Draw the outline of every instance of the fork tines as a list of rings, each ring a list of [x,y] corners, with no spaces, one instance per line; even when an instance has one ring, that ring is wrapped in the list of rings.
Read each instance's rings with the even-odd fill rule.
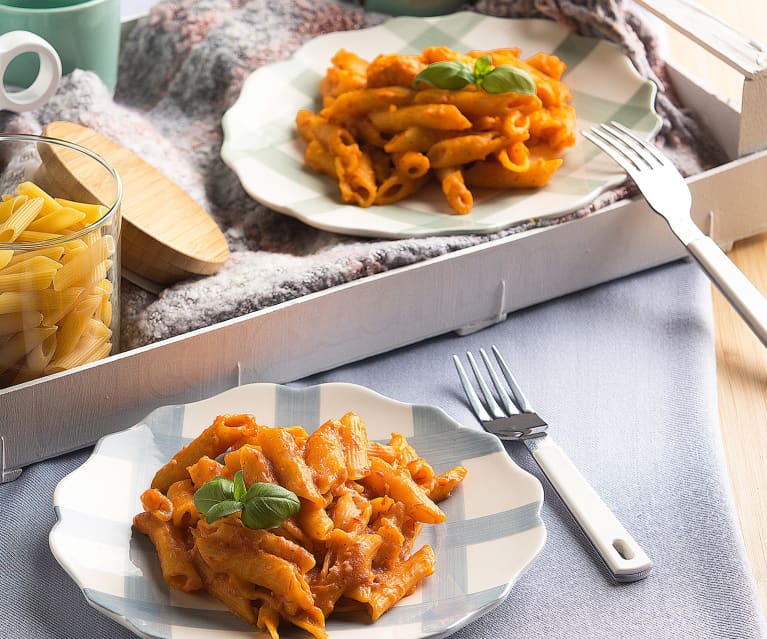
[[[478,350],[495,391],[495,396],[487,383],[472,353],[467,352],[467,358],[483,397],[484,403],[480,398],[472,385],[458,356],[454,355],[453,359],[465,393],[475,414],[485,429],[502,439],[516,440],[544,436],[548,425],[534,411],[496,347],[492,346],[492,351],[505,381],[506,387],[484,349]]]
[[[611,157],[628,172],[657,168],[669,165],[670,161],[649,143],[639,137],[629,129],[616,121],[612,121],[610,124],[604,123],[583,132],[584,136]]]

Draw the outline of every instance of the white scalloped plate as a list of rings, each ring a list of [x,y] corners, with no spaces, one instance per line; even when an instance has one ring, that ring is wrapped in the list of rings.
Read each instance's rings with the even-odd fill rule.
[[[600,192],[626,179],[621,169],[581,136],[564,157],[564,162],[545,188],[520,191],[476,191],[473,211],[467,215],[453,215],[436,184],[395,205],[361,208],[341,203],[335,180],[316,174],[303,165],[303,144],[295,133],[294,116],[299,109],[319,110],[319,82],[337,49],[346,48],[369,60],[381,52],[417,52],[429,45],[446,45],[460,51],[520,46],[524,58],[541,51],[557,54],[569,66],[563,78],[572,91],[579,132],[604,121],[617,120],[647,138],[657,132],[662,122],[654,111],[656,87],[639,75],[625,55],[611,43],[576,35],[554,21],[502,19],[468,12],[433,18],[398,17],[372,28],[327,34],[306,43],[290,60],[258,68],[245,82],[239,97],[223,118],[224,140],[220,156],[237,175],[247,193],[267,207],[295,217],[316,228],[359,236],[399,238],[462,233],[489,233],[536,218],[560,216],[589,204]]]
[[[162,638],[229,639],[253,637],[256,631],[206,594],[185,594],[170,590],[162,579],[154,548],[145,536],[131,532],[132,516],[142,509],[139,498],[158,468],[221,413],[252,413],[260,423],[281,426],[300,424],[310,430],[329,418],[337,418],[352,409],[364,418],[370,439],[388,440],[392,430],[403,433],[439,473],[459,463],[468,467],[468,477],[442,505],[448,522],[424,528],[418,542],[432,544],[437,556],[437,570],[419,588],[374,623],[331,615],[326,626],[330,639],[436,638],[446,636],[499,604],[544,545],[546,532],[540,517],[543,495],[539,481],[512,462],[495,436],[459,425],[438,408],[397,402],[358,385],[334,383],[302,388],[268,384],[250,384],[195,403],[159,408],[134,427],[102,438],[87,462],[60,482],[53,497],[58,520],[50,534],[50,548],[58,561],[79,586],[90,604],[141,637]],[[308,637],[302,631],[283,625],[280,630],[281,637]]]

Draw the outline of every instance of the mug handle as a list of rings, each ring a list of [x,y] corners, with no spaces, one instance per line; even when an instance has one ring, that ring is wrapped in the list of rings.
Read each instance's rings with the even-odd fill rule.
[[[6,109],[16,112],[20,112],[32,110],[44,104],[56,91],[62,76],[62,68],[60,59],[56,51],[45,39],[31,32],[19,30],[0,35],[0,109]],[[22,54],[27,52],[36,53],[40,58],[40,68],[37,76],[28,88],[13,92],[8,91],[2,81],[7,67],[13,59]]]

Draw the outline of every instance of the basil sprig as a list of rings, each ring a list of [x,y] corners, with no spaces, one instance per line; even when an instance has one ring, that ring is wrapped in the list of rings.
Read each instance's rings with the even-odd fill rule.
[[[233,480],[220,476],[208,481],[194,493],[194,504],[198,511],[205,516],[207,523],[212,523],[218,519],[241,511],[241,519],[244,525],[252,529],[276,528],[288,517],[297,513],[300,508],[300,501],[293,492],[275,484],[257,482],[246,489],[242,471],[237,471]]]
[[[475,84],[478,88],[490,93],[516,92],[521,94],[534,95],[536,91],[535,83],[531,75],[526,71],[512,65],[501,65],[493,68],[490,56],[482,56],[475,61],[473,70],[463,63],[455,61],[442,61],[431,64],[418,73],[413,82],[415,88],[422,82],[438,88],[450,90],[459,90],[470,84]]]

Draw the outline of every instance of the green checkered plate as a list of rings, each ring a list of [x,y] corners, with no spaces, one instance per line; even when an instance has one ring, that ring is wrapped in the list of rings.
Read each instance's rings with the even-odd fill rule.
[[[453,214],[436,182],[398,204],[363,208],[342,203],[336,181],[307,169],[303,160],[303,144],[295,129],[294,118],[298,109],[320,110],[319,84],[333,55],[342,47],[371,61],[379,53],[416,53],[428,46],[445,45],[459,51],[519,46],[525,58],[542,51],[558,55],[568,66],[563,79],[571,89],[579,132],[604,121],[617,120],[647,138],[655,134],[662,123],[654,111],[655,85],[643,79],[617,47],[604,41],[578,36],[553,21],[504,19],[463,12],[435,18],[396,17],[374,28],[326,34],[307,43],[289,60],[260,68],[246,79],[238,99],[223,117],[224,139],[221,155],[225,163],[236,173],[247,193],[262,204],[320,229],[359,236],[397,238],[466,233],[490,233],[534,219],[559,217],[589,204],[599,193],[620,183],[626,176],[613,162],[582,137],[564,154],[564,163],[546,186],[540,189],[511,191],[474,190],[474,207],[469,215]]]
[[[311,431],[327,420],[354,410],[365,420],[369,439],[387,442],[393,431],[402,433],[439,474],[460,463],[468,469],[467,477],[440,506],[446,514],[446,523],[425,526],[415,545],[430,544],[436,553],[436,570],[411,594],[373,623],[358,616],[331,615],[327,623],[329,639],[416,639],[444,637],[498,605],[544,546],[546,531],[540,517],[543,494],[539,481],[513,463],[496,437],[481,430],[461,426],[438,408],[399,402],[357,385],[334,383],[299,388],[262,383],[237,387],[199,402],[158,408],[133,428],[103,437],[86,463],[61,481],[53,495],[57,521],[49,536],[53,555],[81,588],[89,604],[142,637],[160,638],[233,639],[261,636],[212,597],[197,593],[186,594],[170,589],[163,580],[156,552],[149,539],[131,529],[133,515],[141,511],[140,494],[149,486],[156,470],[221,414],[252,413],[260,424],[283,426],[299,424]],[[308,634],[282,623],[279,635],[284,639],[308,638]]]

